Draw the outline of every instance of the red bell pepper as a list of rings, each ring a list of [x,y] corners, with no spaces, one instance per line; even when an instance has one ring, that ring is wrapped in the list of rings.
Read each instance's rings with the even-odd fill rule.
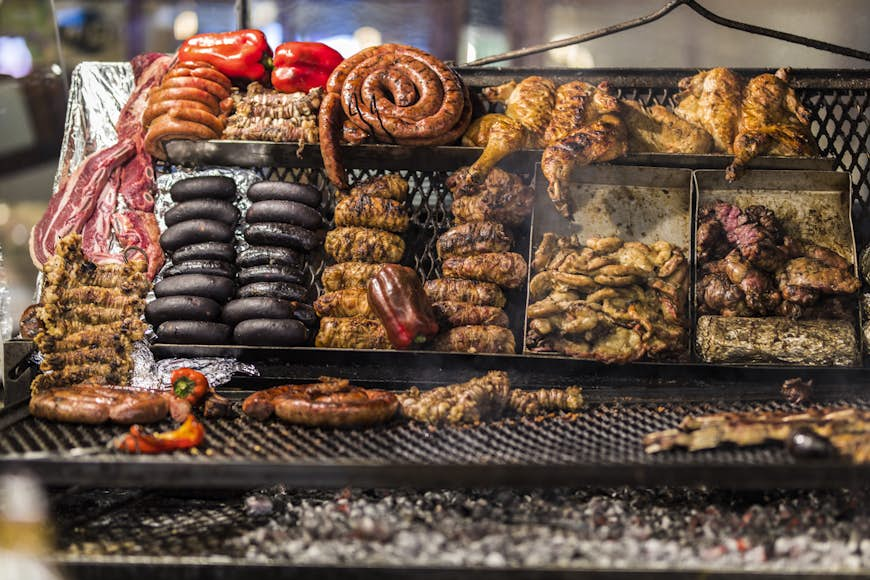
[[[209,384],[207,378],[201,373],[193,369],[184,367],[176,369],[171,373],[170,381],[174,395],[179,398],[187,401],[193,406],[197,405],[203,398],[209,390]]]
[[[156,454],[195,447],[203,443],[205,432],[203,425],[196,420],[193,415],[189,415],[179,428],[172,431],[153,434],[144,433],[139,425],[132,425],[129,433],[116,442],[116,448],[129,453],[150,454]]]
[[[315,42],[288,42],[280,45],[275,49],[274,68],[271,75],[272,85],[276,90],[287,93],[300,92],[307,92],[314,87],[324,87],[332,71],[342,62],[343,58],[338,52],[323,43]]]
[[[264,81],[268,76],[268,70],[271,66],[272,52],[262,31],[249,29],[223,33],[209,33],[192,36],[181,45],[178,52],[178,60],[182,62],[207,62],[230,78],[248,81]]]
[[[398,349],[405,349],[415,346],[420,346],[437,334],[439,329],[430,301],[417,274],[413,269],[395,264],[384,264],[367,284],[367,296],[370,305],[384,326],[391,344]]]

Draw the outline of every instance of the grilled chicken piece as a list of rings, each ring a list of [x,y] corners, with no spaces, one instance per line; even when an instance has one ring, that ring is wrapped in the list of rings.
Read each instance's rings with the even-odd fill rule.
[[[396,233],[400,233],[407,230],[409,223],[409,214],[403,203],[391,199],[374,197],[364,194],[356,194],[344,198],[337,202],[334,215],[334,222],[337,227],[356,226],[381,229]]]
[[[549,146],[558,143],[597,119],[602,115],[618,111],[618,100],[610,91],[609,85],[604,81],[597,86],[581,81],[573,81],[562,85],[557,89],[555,108],[545,135],[545,143]]]
[[[494,87],[488,87],[483,90],[483,96],[491,102],[503,102],[506,106],[505,115],[519,122],[528,132],[528,144],[537,147],[543,146],[544,142],[543,138],[551,117],[555,102],[555,86],[550,80],[537,76],[530,76],[517,83],[513,81]]]
[[[505,252],[510,250],[513,242],[511,235],[505,231],[504,226],[498,222],[482,221],[480,222],[470,222],[453,227],[438,238],[437,245],[437,254],[442,260],[449,257],[460,257],[489,252]]]
[[[391,349],[392,347],[387,337],[386,330],[379,321],[360,317],[341,318],[333,317],[321,318],[319,332],[315,339],[315,346],[323,348],[368,349]]]
[[[399,263],[405,250],[405,244],[403,239],[395,234],[377,229],[358,227],[339,227],[327,233],[324,245],[325,252],[338,262],[359,261],[377,263]]]
[[[380,264],[375,264],[363,262],[352,262],[339,263],[324,268],[321,279],[325,292],[329,292],[346,289],[355,288],[365,288],[368,282],[377,272],[381,268]]]
[[[350,288],[326,293],[313,302],[314,309],[319,317],[359,317],[373,319],[377,318],[369,305],[366,288]]]
[[[400,202],[406,201],[408,197],[409,185],[407,181],[398,174],[388,174],[368,179],[354,186],[349,193],[337,191],[336,196],[340,199],[346,195],[356,196],[359,195],[367,195],[371,197],[389,199]]]
[[[455,223],[460,224],[471,222],[490,221],[499,222],[509,226],[515,226],[521,224],[531,212],[534,201],[534,190],[529,186],[525,185],[519,176],[496,168],[489,173],[483,183],[470,189],[463,189],[469,168],[460,168],[445,182],[455,197],[451,209]]]
[[[788,85],[788,69],[781,68],[775,74],[763,74],[755,77],[748,83],[743,94],[741,114],[733,147],[734,160],[726,170],[726,180],[733,181],[739,177],[750,160],[759,155],[794,156],[814,156],[819,154],[817,144],[810,131],[810,113],[799,101],[793,89]]]
[[[699,126],[682,119],[664,107],[655,105],[646,110],[639,102],[629,100],[620,100],[620,110],[628,132],[628,151],[642,153],[646,152],[661,153],[703,154],[710,153],[714,145],[712,136]]]
[[[726,68],[714,68],[683,79],[679,83],[679,87],[683,90],[674,97],[678,104],[673,111],[677,116],[706,130],[713,138],[716,150],[725,153],[732,153],[741,113],[743,82],[737,74]]]
[[[506,303],[506,297],[500,288],[495,284],[457,278],[440,278],[427,281],[424,285],[425,292],[432,302],[454,301],[471,303],[471,304],[503,308]]]
[[[507,328],[496,326],[460,326],[451,329],[435,337],[433,343],[433,350],[447,352],[493,353],[503,353],[510,354],[515,353],[516,347],[513,333]]]
[[[465,177],[465,182],[460,186],[464,189],[469,189],[485,180],[490,171],[503,159],[512,153],[521,149],[527,145],[529,134],[519,122],[505,115],[497,114],[487,114],[473,122],[463,137],[463,145],[473,147],[484,147],[484,151],[469,169]]]
[[[493,283],[506,288],[515,288],[519,286],[525,281],[527,273],[527,265],[525,260],[520,254],[509,252],[490,252],[471,256],[447,258],[442,264],[442,270],[445,277],[450,278],[465,278],[480,281]]]
[[[456,301],[443,301],[432,304],[436,316],[443,327],[452,327],[472,325],[487,325],[508,327],[509,323],[507,315],[502,309],[492,306],[485,306]]]
[[[608,113],[573,133],[561,141],[547,147],[542,155],[541,168],[549,183],[548,193],[560,215],[570,218],[574,211],[573,204],[569,197],[566,184],[575,168],[593,163],[610,161],[625,154],[627,147],[627,132],[621,119],[615,114]]]

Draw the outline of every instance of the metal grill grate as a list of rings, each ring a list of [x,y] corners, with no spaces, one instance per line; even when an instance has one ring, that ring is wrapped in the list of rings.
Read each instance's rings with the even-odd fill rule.
[[[769,470],[787,468],[794,472],[793,486],[824,473],[815,473],[820,464],[797,464],[778,443],[755,448],[725,448],[696,453],[680,451],[651,455],[644,454],[641,441],[648,432],[675,427],[684,416],[726,411],[795,409],[781,402],[700,402],[679,405],[594,403],[576,417],[504,420],[471,428],[430,428],[417,424],[398,421],[385,427],[356,431],[341,431],[295,427],[277,421],[259,422],[246,418],[206,421],[207,444],[191,453],[133,458],[107,451],[77,457],[75,448],[100,448],[125,429],[117,426],[85,426],[54,423],[28,417],[6,428],[0,441],[0,464],[26,460],[33,469],[44,470],[49,483],[74,483],[60,478],[74,476],[81,483],[104,484],[104,469],[109,465],[119,484],[140,473],[148,478],[138,483],[150,485],[220,486],[223,482],[242,485],[254,485],[287,479],[331,485],[361,476],[374,485],[414,483],[440,470],[439,478],[459,482],[468,477],[481,484],[498,483],[502,468],[525,467],[520,481],[544,486],[560,479],[549,468],[563,468],[573,473],[571,482],[596,481],[595,468],[620,467],[644,481],[669,481],[675,467],[692,468],[690,483],[727,483],[717,480],[705,481],[705,466],[726,466],[736,484],[766,486],[779,482],[769,477]],[[224,468],[236,470],[231,480],[221,480]],[[851,402],[862,408],[870,408],[870,398]],[[836,469],[828,472],[829,483],[836,483]],[[533,466],[549,466],[547,470],[536,470]],[[183,481],[172,480],[183,472]]]

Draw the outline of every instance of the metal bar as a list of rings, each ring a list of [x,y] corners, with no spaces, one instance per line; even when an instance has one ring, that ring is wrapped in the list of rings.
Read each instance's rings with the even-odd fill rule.
[[[870,62],[870,53],[780,31],[725,18],[708,10],[695,0],[672,0],[657,11],[636,19],[627,21],[590,32],[559,40],[523,48],[482,58],[462,65],[467,67],[485,65],[539,53],[580,43],[621,32],[653,22],[663,17],[680,5],[685,5],[707,20],[721,26],[817,49]]]
[[[235,0],[234,8],[236,19],[236,29],[245,29],[249,28],[249,8],[247,0]]]

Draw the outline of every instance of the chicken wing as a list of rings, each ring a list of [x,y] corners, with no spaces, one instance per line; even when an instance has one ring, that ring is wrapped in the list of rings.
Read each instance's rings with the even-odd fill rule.
[[[405,244],[403,239],[395,234],[377,229],[358,227],[339,227],[327,233],[324,245],[325,252],[338,262],[355,261],[382,263],[399,263],[405,250]]]
[[[403,203],[391,199],[375,197],[365,194],[355,194],[344,198],[337,202],[334,215],[334,222],[337,227],[356,226],[381,229],[396,233],[400,233],[406,231],[409,225],[410,218],[407,210]]]
[[[691,154],[705,154],[710,152],[714,145],[712,136],[699,126],[684,120],[660,105],[655,105],[646,110],[638,102],[630,100],[620,100],[621,113],[628,132],[628,152],[676,153]]]
[[[674,111],[677,116],[706,130],[713,138],[716,150],[729,154],[733,152],[733,145],[741,112],[743,82],[737,74],[726,68],[714,68],[683,79],[678,83],[682,91],[674,97],[678,104]]]
[[[526,280],[527,266],[525,259],[517,253],[507,252],[495,253],[491,252],[470,256],[449,258],[443,261],[442,268],[445,278],[463,278],[486,282],[490,282],[506,288],[515,288],[519,286]]]
[[[732,163],[726,170],[726,180],[733,181],[739,177],[747,163],[754,157],[767,154],[782,156],[813,156],[819,153],[815,139],[811,136],[809,111],[800,104],[794,91],[788,84],[788,69],[779,69],[776,74],[764,74],[754,77],[747,85],[743,95],[741,114],[733,149],[735,157]]]

